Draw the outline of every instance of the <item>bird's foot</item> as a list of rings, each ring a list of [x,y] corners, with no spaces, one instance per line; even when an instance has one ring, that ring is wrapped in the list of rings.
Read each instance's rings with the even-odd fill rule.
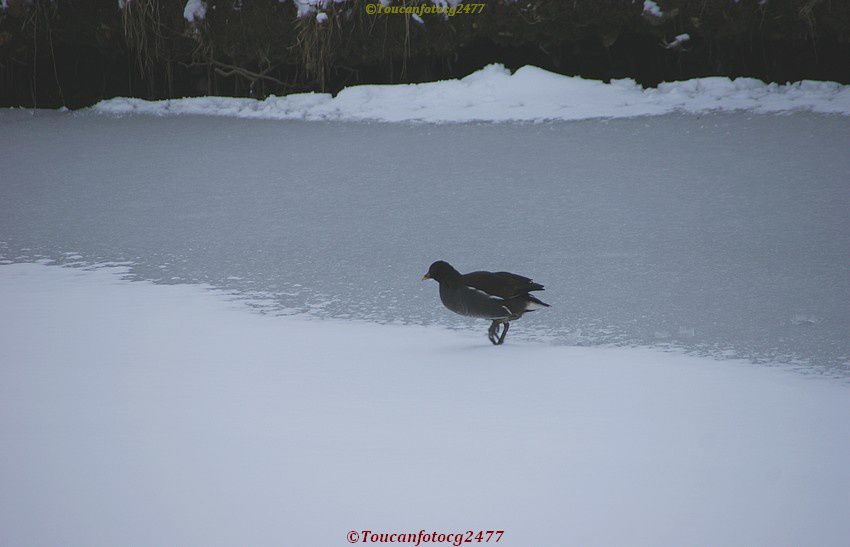
[[[497,345],[503,344],[505,338],[509,328],[509,323],[507,322],[502,323],[498,321],[494,321],[491,325],[488,330],[488,337],[492,344]],[[504,325],[500,335],[499,333],[500,325]]]
[[[491,325],[488,330],[488,338],[492,344],[497,345],[499,344],[498,337],[499,324],[497,321],[493,321]]]
[[[503,344],[509,328],[509,324],[510,323],[507,322],[503,323],[504,327],[500,336],[499,337],[497,346]]]

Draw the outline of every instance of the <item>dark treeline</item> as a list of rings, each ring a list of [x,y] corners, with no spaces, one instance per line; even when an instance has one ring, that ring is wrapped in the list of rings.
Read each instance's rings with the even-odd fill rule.
[[[407,15],[368,15],[363,0],[329,3],[326,21],[320,22],[313,14],[299,18],[292,0],[206,0],[206,18],[191,24],[184,19],[185,0],[126,0],[120,7],[118,0],[6,0],[6,8],[0,8],[0,106],[81,107],[111,96],[131,96],[152,99],[200,95],[263,96],[301,91],[336,91],[351,84],[416,82],[463,76],[491,62],[501,62],[513,69],[529,63],[559,73],[602,79],[630,77],[647,86],[670,80],[713,75],[754,77],[779,82],[814,79],[850,82],[850,0],[657,0],[661,15],[644,10],[643,0],[552,0],[488,1],[482,14],[423,15],[424,25]],[[685,32],[691,39],[677,44],[674,39]],[[408,0],[393,5],[421,3]]]

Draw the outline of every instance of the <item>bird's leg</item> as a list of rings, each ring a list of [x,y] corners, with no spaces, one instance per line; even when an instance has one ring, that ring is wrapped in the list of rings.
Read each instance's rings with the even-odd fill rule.
[[[509,327],[509,322],[507,322],[507,321],[503,323],[504,327],[500,336],[498,339],[498,341],[497,345],[502,345],[507,334]]]
[[[494,320],[488,330],[488,338],[494,345],[498,345],[497,336],[498,329],[499,323],[498,321]]]

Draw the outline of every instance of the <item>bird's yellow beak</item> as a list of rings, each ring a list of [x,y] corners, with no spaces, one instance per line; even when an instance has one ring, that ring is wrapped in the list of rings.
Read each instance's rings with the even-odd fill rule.
[[[422,276],[421,280],[424,281],[430,279],[431,279],[431,277],[430,275],[426,273],[426,274]]]

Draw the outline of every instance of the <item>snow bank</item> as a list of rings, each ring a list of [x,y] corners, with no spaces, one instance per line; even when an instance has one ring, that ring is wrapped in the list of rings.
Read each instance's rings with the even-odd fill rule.
[[[114,270],[87,271],[34,264],[0,265],[0,447],[0,531],[9,545],[343,545],[349,529],[399,532],[503,529],[505,545],[841,545],[850,537],[850,422],[850,399],[847,385],[734,362],[718,362],[647,350],[556,347],[511,341],[496,349],[479,333],[259,315],[200,287],[121,281]]]
[[[501,65],[490,65],[462,79],[410,85],[365,85],[346,88],[337,95],[310,93],[267,98],[263,100],[211,97],[159,101],[119,98],[104,101],[92,107],[98,112],[116,114],[195,114],[273,119],[411,121],[438,122],[573,120],[592,118],[613,118],[663,114],[679,111],[694,113],[741,110],[763,113],[774,112],[805,111],[850,115],[850,87],[830,82],[806,81],[784,85],[766,84],[756,79],[715,77],[663,83],[656,88],[643,89],[631,79],[615,80],[610,83],[560,75],[530,66],[523,67],[512,74]]]

